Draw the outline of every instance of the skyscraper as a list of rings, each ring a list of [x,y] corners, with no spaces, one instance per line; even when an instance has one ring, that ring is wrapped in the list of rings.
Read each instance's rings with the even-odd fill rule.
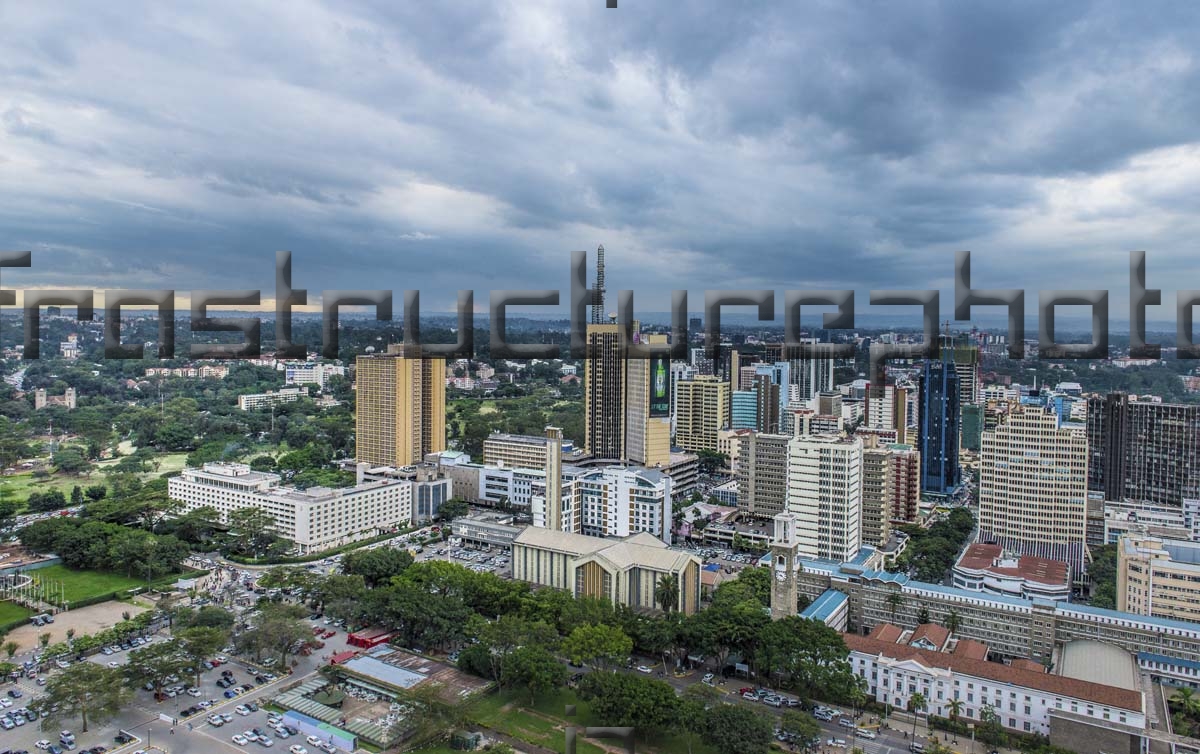
[[[739,450],[738,493],[738,507],[753,516],[760,518],[770,518],[782,513],[786,506],[788,486],[788,445],[791,439],[790,435],[758,433],[747,433],[742,439]]]
[[[379,466],[403,467],[420,463],[428,453],[446,450],[445,401],[445,359],[412,359],[402,356],[402,345],[393,343],[385,354],[358,356],[356,360],[356,457],[360,461]]]
[[[839,562],[854,560],[861,548],[862,443],[858,438],[835,435],[797,435],[789,443],[787,511],[796,515],[801,557],[833,560]]]
[[[589,324],[586,329],[586,352],[584,382],[585,427],[584,450],[595,458],[623,460],[625,456],[625,419],[626,361],[622,355],[620,326],[616,324]]]
[[[712,376],[701,375],[692,380],[680,381],[677,385],[678,390],[676,428],[676,444],[685,450],[695,452],[702,450],[717,451],[717,431],[729,425],[729,383]]]
[[[1093,491],[1104,493],[1105,499],[1117,501],[1127,498],[1180,506],[1184,500],[1200,499],[1200,405],[1175,404],[1136,400],[1123,393],[1112,393],[1105,396],[1088,396],[1087,425],[1089,445],[1088,487]]]
[[[995,428],[984,432],[982,438],[979,502],[979,542],[993,541],[1015,552],[1069,562],[1077,574],[1083,565],[1087,533],[1087,482],[1088,444],[1085,427],[1080,424],[1062,424],[1053,408],[1034,404],[1015,404]]]
[[[669,415],[652,416],[651,407],[652,388],[655,380],[659,380],[665,396],[669,380],[666,363],[662,360],[634,359],[625,361],[626,377],[625,419],[625,452],[624,459],[643,466],[670,465],[671,419]],[[666,346],[667,335],[647,335],[639,338],[652,346]],[[660,375],[652,374],[652,369],[662,371]]]
[[[959,407],[960,393],[959,378],[953,364],[946,360],[926,360],[919,382],[919,447],[921,455],[921,492],[937,495],[947,494],[960,484],[959,449],[960,411]],[[943,350],[943,357],[948,356],[947,351]]]

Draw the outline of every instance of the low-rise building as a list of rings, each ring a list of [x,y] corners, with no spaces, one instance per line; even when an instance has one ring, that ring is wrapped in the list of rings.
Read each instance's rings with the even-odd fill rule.
[[[889,624],[879,626],[868,636],[844,633],[853,672],[866,681],[870,698],[880,704],[905,709],[913,695],[919,693],[926,699],[929,714],[949,718],[953,700],[959,703],[958,718],[982,722],[986,712],[993,713],[1002,726],[1013,731],[1055,736],[1055,711],[1071,714],[1098,730],[1127,730],[1123,747],[1106,751],[1139,752],[1146,721],[1145,699],[1136,685],[1136,667],[1129,654],[1108,645],[1099,645],[1118,654],[1110,664],[1117,665],[1124,659],[1126,673],[1133,673],[1134,682],[1127,687],[1046,672],[1035,663],[1024,662],[1008,664],[987,661],[987,647],[975,641],[963,642],[941,626],[926,624],[909,631]],[[1104,746],[1098,742],[1075,749],[1083,754],[1097,754]]]
[[[238,408],[243,411],[254,410],[296,401],[308,395],[307,389],[303,387],[285,387],[275,391],[268,391],[264,393],[242,395],[238,397]]]
[[[285,376],[285,385],[291,386],[308,385],[317,385],[320,389],[324,390],[327,380],[333,376],[346,376],[346,367],[340,364],[288,362],[282,365]]]
[[[452,532],[454,536],[460,538],[466,543],[509,549],[523,527],[513,525],[514,515],[500,512],[481,512],[473,515],[455,519],[452,524]]]
[[[512,556],[513,578],[534,584],[567,591],[576,597],[597,597],[641,611],[659,611],[661,607],[656,597],[657,588],[664,577],[673,577],[678,588],[678,597],[673,609],[684,614],[693,614],[699,607],[701,588],[701,560],[694,555],[670,548],[663,542],[649,534],[641,533],[620,539],[604,538],[528,526],[514,539]]]
[[[1144,615],[1200,622],[1200,543],[1131,535],[1125,535],[1118,541],[1117,586],[1117,606],[1119,610]]]
[[[318,487],[301,490],[281,485],[280,475],[255,471],[245,464],[209,463],[200,468],[185,468],[180,475],[168,480],[168,497],[183,503],[181,514],[203,507],[210,507],[219,512],[222,523],[228,523],[230,513],[250,508],[259,509],[269,514],[274,521],[273,528],[280,536],[292,542],[304,553],[318,552],[411,525],[414,518],[414,486],[410,481],[386,479],[366,480],[361,473],[356,486],[337,489]]]
[[[1000,545],[976,543],[968,546],[954,567],[952,572],[954,586],[968,590],[997,595],[1055,600],[1069,600],[1071,593],[1069,576],[1070,570],[1067,563],[1034,556],[1022,556],[1007,552]]]

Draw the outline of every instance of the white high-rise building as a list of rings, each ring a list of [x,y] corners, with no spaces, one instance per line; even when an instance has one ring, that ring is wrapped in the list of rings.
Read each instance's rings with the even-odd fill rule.
[[[862,469],[863,449],[860,438],[835,435],[797,435],[788,444],[788,476],[787,511],[796,515],[801,557],[847,562],[855,559],[861,548]]]
[[[637,467],[608,467],[585,469],[563,466],[563,530],[598,536],[624,537],[641,532],[649,533],[666,542],[670,542],[670,528],[672,521],[672,479],[660,471]]]
[[[1087,480],[1088,444],[1085,426],[1061,422],[1053,408],[1029,404],[1016,404],[996,428],[982,432],[981,469],[979,492],[979,541],[993,541],[1016,553],[1066,561],[1077,571],[1082,567],[1087,536]]]

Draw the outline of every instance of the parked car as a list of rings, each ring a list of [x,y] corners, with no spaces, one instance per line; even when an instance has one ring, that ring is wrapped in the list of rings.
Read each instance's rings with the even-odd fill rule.
[[[244,736],[239,734],[236,734],[231,737],[232,742],[240,746],[247,746],[248,740]]]

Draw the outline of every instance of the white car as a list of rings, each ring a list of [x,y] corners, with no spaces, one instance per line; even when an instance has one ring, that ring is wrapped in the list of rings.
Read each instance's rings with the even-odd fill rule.
[[[248,741],[254,742],[258,740],[259,736],[251,730],[246,730],[241,735]]]
[[[268,737],[260,736],[257,741],[261,746],[268,747],[273,747],[274,741]]]
[[[186,693],[190,696],[198,698],[203,694],[196,686],[191,688],[187,689]]]
[[[337,750],[335,746],[328,742],[321,742],[317,747],[328,754],[334,754]]]
[[[644,665],[640,665],[636,668],[639,673],[649,674],[652,673],[652,669],[649,667]]]
[[[36,748],[42,750],[48,750],[51,744],[47,739],[43,739],[36,742],[35,745]]]
[[[702,679],[702,683],[708,685],[712,685],[714,680],[714,673],[706,673]]]
[[[306,737],[306,741],[309,745],[316,746],[320,746],[323,740],[311,735]]]
[[[0,699],[0,708],[8,708],[12,707],[13,703],[11,699],[5,697]]]
[[[243,716],[248,716],[252,713],[247,706],[243,705],[238,705],[234,710],[238,715]]]
[[[304,747],[299,745],[293,745],[289,747],[289,751],[292,754],[308,754],[308,750]]]
[[[231,739],[234,743],[240,746],[246,746],[249,740],[242,735],[236,734],[231,737]]]
[[[119,662],[111,661],[107,663],[108,668],[113,668],[113,669],[121,667]]]

